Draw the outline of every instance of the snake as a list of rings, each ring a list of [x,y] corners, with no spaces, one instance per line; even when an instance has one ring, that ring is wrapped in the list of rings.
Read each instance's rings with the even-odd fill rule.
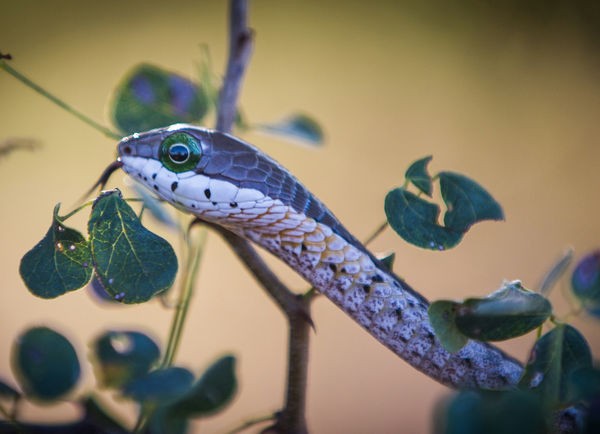
[[[130,176],[152,191],[161,199],[181,210],[209,223],[218,225],[260,246],[284,262],[303,277],[314,288],[334,303],[376,339],[415,368],[435,380],[452,388],[509,389],[517,384],[524,370],[519,362],[491,344],[471,340],[460,350],[454,353],[447,351],[436,336],[428,316],[428,301],[388,268],[344,227],[338,218],[287,169],[256,147],[234,136],[214,130],[187,124],[175,124],[170,126],[133,134],[122,139],[118,145],[118,165]]]

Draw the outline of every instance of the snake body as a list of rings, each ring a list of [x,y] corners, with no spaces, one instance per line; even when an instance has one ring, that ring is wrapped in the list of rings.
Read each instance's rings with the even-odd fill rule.
[[[230,135],[185,124],[176,125],[133,135],[123,139],[117,148],[124,171],[173,205],[204,220],[217,224],[258,244],[285,262],[383,344],[416,368],[435,380],[452,387],[469,388],[504,389],[515,385],[523,372],[519,363],[491,345],[472,341],[455,354],[446,351],[435,336],[427,315],[428,301],[381,264],[340,222],[333,213],[287,170],[257,148]]]

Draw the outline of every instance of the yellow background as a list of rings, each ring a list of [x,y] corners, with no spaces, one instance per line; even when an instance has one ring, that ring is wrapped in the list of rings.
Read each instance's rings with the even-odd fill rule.
[[[477,224],[458,247],[442,254],[410,247],[389,230],[372,245],[376,251],[395,250],[397,272],[430,299],[481,295],[498,287],[503,279],[521,279],[527,287],[535,287],[546,270],[568,245],[580,256],[599,246],[598,225],[600,174],[600,70],[597,37],[568,6],[555,12],[498,10],[467,0],[452,8],[436,1],[417,2],[265,1],[251,3],[250,23],[256,31],[256,46],[240,100],[250,122],[273,121],[297,110],[314,114],[326,130],[327,146],[314,150],[253,132],[244,137],[284,164],[321,198],[358,238],[365,238],[383,219],[383,199],[387,191],[402,182],[405,168],[416,159],[433,153],[432,171],[453,170],[469,175],[488,188],[504,207],[507,222]],[[87,343],[107,328],[143,329],[164,343],[172,313],[155,302],[140,306],[100,306],[83,290],[49,301],[37,299],[26,290],[18,274],[19,259],[46,233],[54,204],[61,201],[66,212],[115,156],[115,144],[0,72],[0,138],[29,137],[42,142],[37,152],[18,151],[0,160],[0,377],[9,378],[11,341],[28,326],[47,323],[76,341],[86,380],[77,393],[93,388]],[[15,67],[94,118],[108,124],[106,105],[113,87],[131,67],[145,60],[194,78],[203,43],[210,47],[216,72],[222,71],[226,53],[226,1],[1,1],[0,51],[12,53]],[[308,423],[314,433],[418,433],[430,430],[434,404],[448,391],[408,366],[355,325],[324,297],[313,304],[317,332],[311,343],[308,401]],[[211,235],[177,363],[199,372],[218,355],[230,351],[237,354],[240,391],[227,411],[197,424],[207,433],[220,433],[244,420],[277,409],[283,398],[287,333],[283,318],[223,243]],[[37,420],[64,420],[74,415],[68,404],[53,407],[27,406],[24,416]],[[600,351],[598,324],[587,318],[577,321],[596,352]],[[532,336],[502,346],[524,361]],[[269,262],[295,289],[306,285],[276,260]],[[135,407],[122,401],[110,405],[129,422]],[[124,188],[124,175],[117,173],[110,185]],[[85,231],[85,214],[71,221]],[[150,225],[160,234],[175,239],[166,229]],[[565,303],[558,303],[559,314],[568,311]],[[552,300],[563,300],[558,289]]]

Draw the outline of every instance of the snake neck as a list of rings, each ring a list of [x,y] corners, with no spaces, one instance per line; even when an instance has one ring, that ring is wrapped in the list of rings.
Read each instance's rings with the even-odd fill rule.
[[[522,368],[520,364],[496,348],[486,344],[472,341],[455,355],[445,350],[435,336],[427,315],[428,302],[380,264],[366,248],[354,239],[348,240],[328,226],[280,204],[275,204],[278,208],[278,213],[266,213],[240,226],[238,219],[220,219],[219,223],[258,244],[280,258],[301,275],[316,289],[332,301],[379,341],[416,368],[436,380],[451,387],[464,388],[504,389],[514,386],[521,376]]]

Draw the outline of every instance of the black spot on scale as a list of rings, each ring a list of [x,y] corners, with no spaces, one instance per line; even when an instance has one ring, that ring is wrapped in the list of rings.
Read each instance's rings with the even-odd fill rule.
[[[178,182],[176,181],[174,181],[171,185],[171,191],[174,192],[176,191],[174,190],[176,190],[178,186]]]
[[[232,208],[236,208],[238,206],[237,202],[230,202],[230,207]]]
[[[143,178],[144,181],[148,181],[148,179],[145,175]]]
[[[369,293],[371,290],[371,286],[367,284],[363,285],[363,290],[367,293]]]
[[[403,316],[402,311],[400,308],[397,308],[395,311],[396,317],[399,319],[397,320],[402,320]]]
[[[301,245],[301,249],[302,251],[306,251],[307,250],[307,246],[303,243]]]
[[[157,173],[153,173],[152,175],[152,179],[155,180],[157,176]]]
[[[217,202],[213,201],[212,204],[213,206],[217,206]]]
[[[329,267],[333,272],[336,272],[337,271],[337,267],[336,264],[332,263],[331,264],[330,262]]]
[[[196,208],[196,205],[193,203],[191,203],[191,207],[194,208]]]
[[[372,276],[371,275],[371,280],[374,282],[380,283],[384,281],[383,277],[381,275],[377,274],[376,274]]]
[[[155,184],[153,187],[156,191],[159,191],[159,187]]]
[[[207,199],[210,199],[211,197],[211,190],[207,188],[207,189],[204,190],[204,193]]]

